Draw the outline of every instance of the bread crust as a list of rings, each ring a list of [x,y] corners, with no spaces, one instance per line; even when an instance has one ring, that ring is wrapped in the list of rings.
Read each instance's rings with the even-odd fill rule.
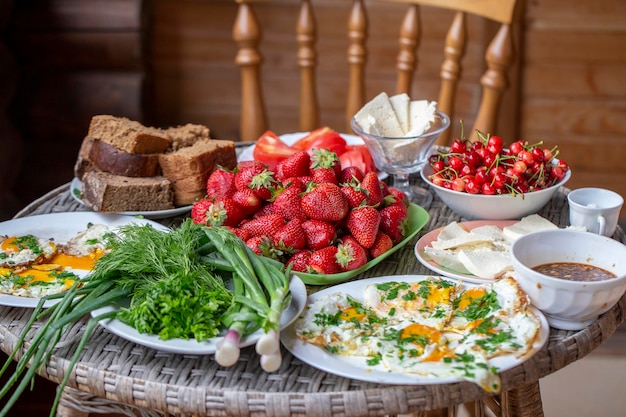
[[[89,156],[90,151],[92,146],[95,139],[91,137],[86,136],[83,140],[80,147],[77,159],[74,166],[74,173],[75,177],[82,180],[85,173],[94,169],[94,164],[90,161]]]
[[[101,140],[95,139],[90,147],[89,156],[90,162],[103,171],[117,175],[131,177],[150,177],[160,175],[159,154],[148,154],[132,153],[126,152]]]

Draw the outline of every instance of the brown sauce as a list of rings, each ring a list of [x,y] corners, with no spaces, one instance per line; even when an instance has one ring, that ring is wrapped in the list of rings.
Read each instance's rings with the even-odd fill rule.
[[[586,282],[608,280],[606,279],[616,278],[616,275],[609,271],[592,265],[580,263],[566,262],[554,262],[540,265],[533,268],[532,269],[540,273],[553,277],[574,281],[582,281]]]

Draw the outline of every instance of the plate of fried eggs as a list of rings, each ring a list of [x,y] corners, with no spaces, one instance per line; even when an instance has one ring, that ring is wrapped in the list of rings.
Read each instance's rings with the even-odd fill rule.
[[[438,276],[416,275],[396,275],[353,281],[324,289],[309,296],[307,305],[296,321],[281,333],[281,339],[285,347],[295,356],[307,364],[342,377],[378,383],[416,385],[472,381],[488,392],[500,392],[500,372],[517,366],[539,351],[548,340],[549,326],[542,313],[530,305],[529,299],[512,276],[508,276],[483,284],[473,284]]]
[[[117,231],[119,227],[133,223],[150,224],[154,227],[167,230],[165,226],[155,222],[130,216],[87,212],[57,213],[38,215],[6,221],[0,223],[0,305],[35,308],[42,297],[63,292],[70,288],[76,281],[87,275],[98,258],[107,252],[108,236]],[[59,300],[45,300],[44,308]]]

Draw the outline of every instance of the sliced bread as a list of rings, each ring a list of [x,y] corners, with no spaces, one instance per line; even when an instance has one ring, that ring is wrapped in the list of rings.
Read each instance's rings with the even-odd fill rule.
[[[226,140],[202,139],[190,146],[184,147],[176,151],[159,155],[159,162],[163,176],[171,181],[174,194],[174,202],[176,207],[191,204],[206,195],[206,183],[211,173],[219,166],[232,170],[237,165],[237,159],[234,142]]]
[[[170,145],[167,151],[175,151],[181,148],[190,146],[199,141],[202,140],[210,139],[210,131],[208,127],[202,125],[189,123],[181,126],[171,127],[164,130],[164,132],[170,140]]]
[[[135,178],[115,175],[99,171],[86,172],[83,178],[82,198],[86,205],[95,211],[104,212],[147,211],[174,209],[172,188],[170,181],[161,176],[151,177],[141,177]]]
[[[192,145],[178,149],[177,151],[164,153],[159,155],[159,163],[164,176],[171,180],[175,180],[211,171],[218,165],[231,169],[236,166],[237,160],[234,141],[225,140],[205,139],[197,142]]]
[[[85,173],[90,171],[94,169],[94,165],[89,158],[89,154],[92,146],[95,139],[91,137],[87,136],[82,140],[81,146],[79,150],[77,159],[74,166],[74,176],[82,181],[82,179]]]
[[[163,130],[151,127],[147,127],[140,123],[123,117],[118,117],[110,115],[97,115],[92,117],[89,128],[88,136],[101,140],[119,149],[129,153],[138,153],[142,154],[151,153],[160,153],[166,151],[170,144],[170,140]]]
[[[89,161],[98,168],[103,171],[116,175],[131,177],[150,177],[160,175],[159,154],[153,153],[130,153],[122,150],[102,140],[94,140],[90,148],[89,155]]]

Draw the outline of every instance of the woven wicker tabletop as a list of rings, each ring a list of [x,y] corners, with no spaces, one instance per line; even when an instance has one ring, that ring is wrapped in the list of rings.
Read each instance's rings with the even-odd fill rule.
[[[480,399],[506,404],[511,416],[541,416],[542,410],[538,380],[585,356],[609,338],[624,320],[626,298],[622,298],[618,304],[582,332],[551,329],[547,345],[532,357],[513,369],[501,373],[503,392],[501,396],[488,397],[482,389],[470,382],[424,385],[389,385],[353,380],[333,375],[305,364],[283,349],[283,363],[277,372],[267,373],[261,369],[253,346],[243,349],[240,360],[230,368],[223,368],[216,363],[212,355],[188,355],[168,353],[141,346],[114,335],[101,327],[97,327],[71,376],[58,415],[84,415],[88,412],[118,412],[133,415],[138,411],[141,415],[286,416],[373,416],[403,414],[443,408]],[[384,262],[358,277],[362,278],[396,274],[432,274],[413,256],[414,245],[422,235],[434,229],[462,219],[436,198],[428,210],[431,219],[414,239]],[[50,213],[87,210],[72,198],[67,184],[50,192],[21,211],[16,217]],[[68,361],[76,347],[87,319],[71,327],[41,375],[57,383],[68,370]],[[0,307],[0,343],[3,351],[10,352],[30,313],[29,309]],[[562,227],[567,226],[568,212],[566,200],[567,189],[561,189],[539,214]],[[186,216],[157,220],[169,226],[175,226]],[[624,232],[619,227],[613,238],[626,243]]]

